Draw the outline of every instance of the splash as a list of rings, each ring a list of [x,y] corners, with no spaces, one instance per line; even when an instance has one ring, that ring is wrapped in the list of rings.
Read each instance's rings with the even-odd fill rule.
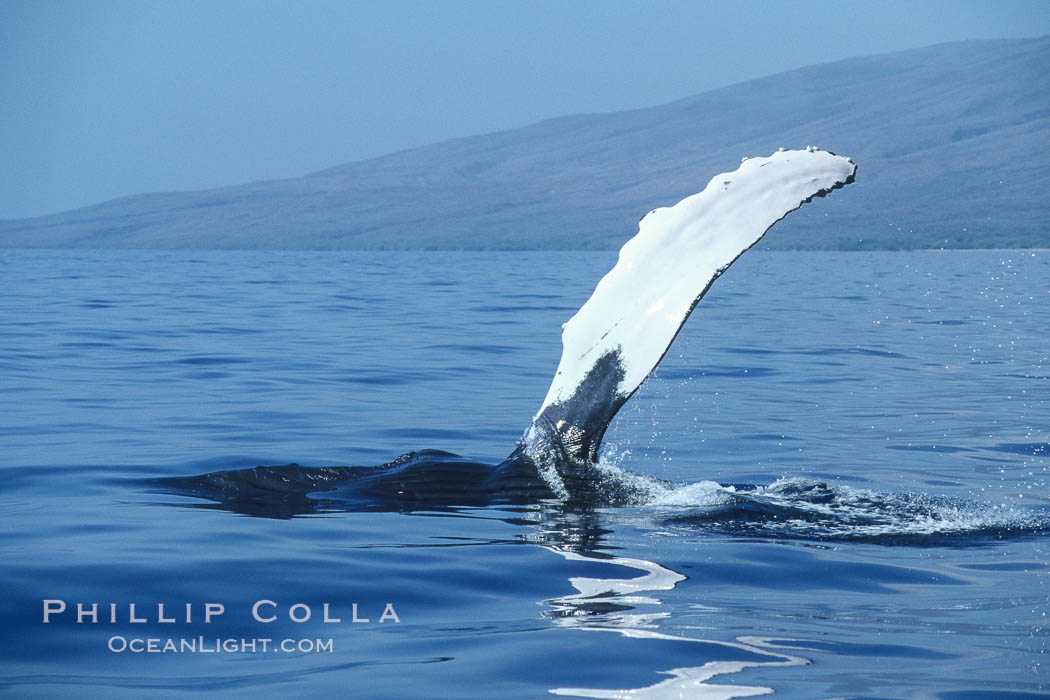
[[[806,478],[781,478],[767,486],[711,488],[710,482],[680,486],[665,496],[648,504],[658,509],[666,525],[731,534],[799,539],[872,541],[887,544],[922,544],[963,543],[1040,533],[1050,529],[1050,518],[1039,510],[931,495],[919,492],[882,492]]]

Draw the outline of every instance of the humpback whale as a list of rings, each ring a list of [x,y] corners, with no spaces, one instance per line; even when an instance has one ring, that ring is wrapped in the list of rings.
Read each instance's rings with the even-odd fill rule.
[[[465,505],[527,502],[550,497],[572,502],[616,503],[628,495],[614,485],[602,484],[596,467],[603,434],[619,410],[657,366],[689,316],[716,279],[784,217],[807,202],[853,182],[857,166],[848,158],[810,146],[802,150],[780,150],[767,157],[745,158],[737,170],[714,176],[703,190],[669,207],[654,209],[640,219],[637,233],[621,247],[616,265],[598,283],[591,296],[562,329],[562,358],[543,402],[511,455],[498,464],[481,463],[436,450],[413,452],[376,467],[303,467],[295,465],[232,470],[192,477],[160,480],[166,490],[226,503],[242,501],[246,507],[305,513],[323,507],[325,499],[307,495],[338,490],[341,503],[354,502],[364,509],[434,505]]]

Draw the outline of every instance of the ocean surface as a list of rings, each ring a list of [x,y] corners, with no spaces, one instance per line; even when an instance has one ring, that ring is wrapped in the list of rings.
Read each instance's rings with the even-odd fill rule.
[[[157,480],[260,465],[377,465],[428,447],[496,463],[512,451],[546,392],[560,355],[560,329],[615,261],[615,253],[445,253],[76,251],[0,250],[0,446],[2,450],[0,568],[0,695],[7,697],[169,697],[189,695],[399,698],[733,698],[767,694],[789,698],[1022,698],[1050,692],[1050,547],[1050,252],[748,253],[714,284],[658,368],[622,411],[606,436],[602,465],[611,480],[637,482],[639,497],[629,505],[587,508],[551,502],[474,507],[468,494],[428,508],[365,507],[325,493],[262,503],[217,502],[160,489]]]

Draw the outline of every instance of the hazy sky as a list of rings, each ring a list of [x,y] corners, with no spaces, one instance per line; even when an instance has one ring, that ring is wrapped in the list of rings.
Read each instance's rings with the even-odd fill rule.
[[[288,1],[0,0],[0,219],[44,214],[139,192],[202,188],[289,176],[449,138],[525,125],[548,117],[654,105],[743,80],[820,62],[970,38],[1034,37],[1050,33],[1050,2],[1043,0],[863,2],[813,0],[749,2],[484,1],[366,2]]]

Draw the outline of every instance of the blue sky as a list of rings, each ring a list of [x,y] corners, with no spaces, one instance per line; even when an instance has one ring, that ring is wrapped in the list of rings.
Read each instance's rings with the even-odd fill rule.
[[[203,188],[305,174],[310,171],[454,137],[509,128],[560,115],[650,106],[751,78],[825,61],[965,39],[1031,37],[1050,33],[1050,1],[926,2],[739,2],[523,2],[342,2],[136,1],[0,0],[0,219],[46,214],[134,193]]]

